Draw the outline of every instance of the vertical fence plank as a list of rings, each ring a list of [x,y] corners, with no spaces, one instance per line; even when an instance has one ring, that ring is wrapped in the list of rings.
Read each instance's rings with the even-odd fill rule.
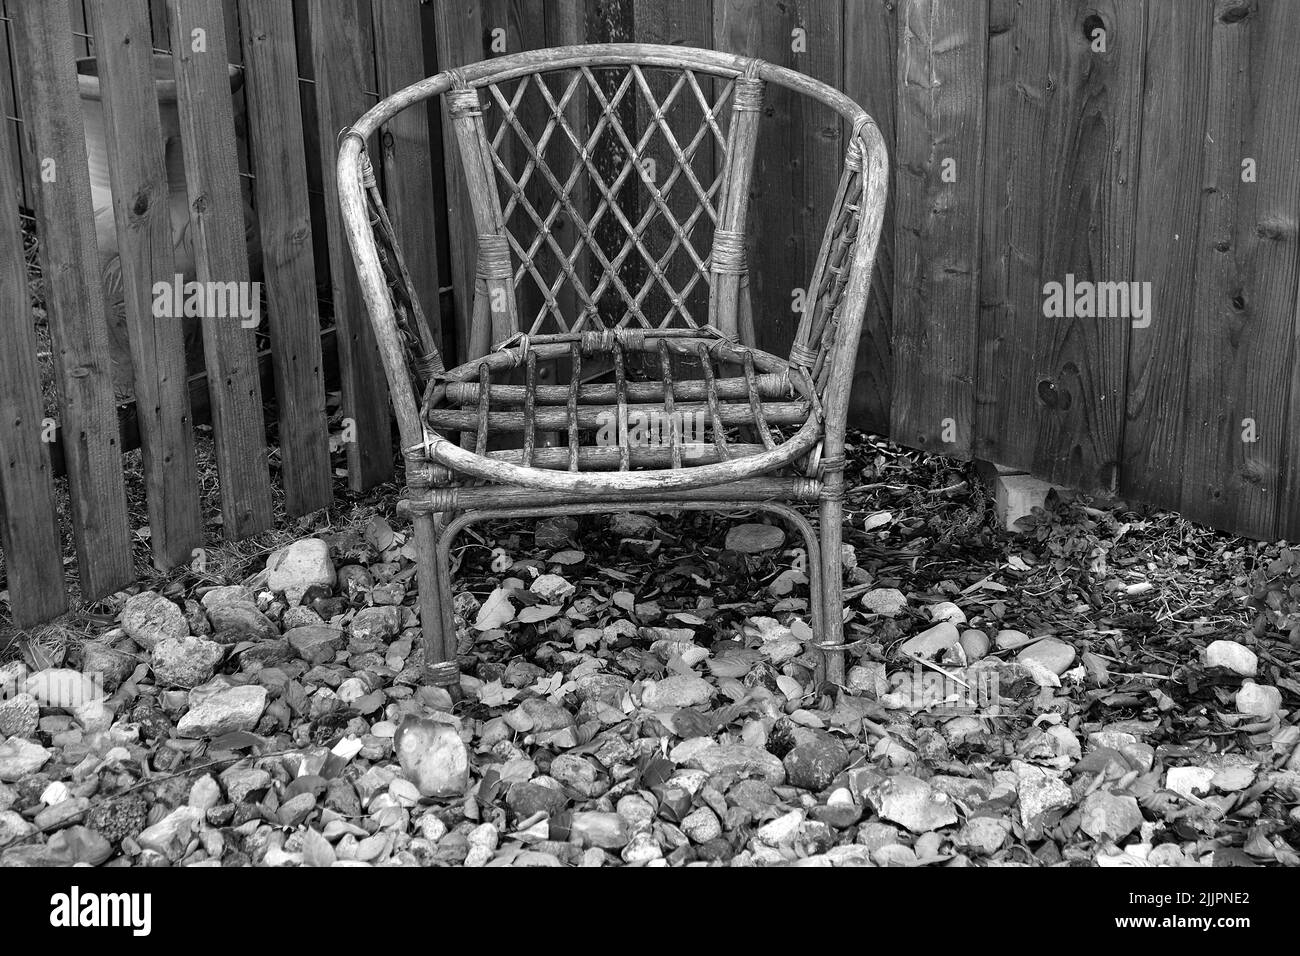
[[[286,511],[297,516],[328,506],[333,499],[312,235],[306,177],[306,159],[298,87],[292,0],[239,0],[248,115],[269,317]]]
[[[175,272],[162,130],[153,71],[147,0],[92,0],[91,11],[105,115],[106,137],[123,288],[125,317],[129,333],[154,564],[163,569],[182,563],[202,541],[202,520],[200,511],[182,325],[179,317],[156,317],[153,313],[153,284],[159,279],[170,283]]]
[[[170,52],[171,48],[170,33],[166,0],[149,0],[153,49]]]
[[[749,216],[760,232],[749,262],[750,290],[759,348],[782,354],[789,350],[798,319],[793,307],[796,289],[807,289],[839,179],[845,143],[835,114],[807,98],[770,84],[766,93],[766,112],[759,131]],[[842,5],[800,0],[779,4],[750,0],[714,0],[714,47],[726,52],[756,57],[808,74],[838,88],[843,77]]]
[[[1300,8],[1286,2],[1252,6],[1218,5],[1212,29],[1205,171],[1196,281],[1183,498],[1187,512],[1239,533],[1265,538],[1280,532],[1279,519],[1295,518],[1300,419],[1294,416],[1294,367],[1296,362],[1297,224],[1300,219],[1300,124],[1295,123],[1294,106],[1300,99],[1300,73],[1294,67],[1295,38],[1300,35]],[[1285,530],[1294,535],[1300,526],[1294,522]]]
[[[42,440],[42,394],[40,374],[36,359],[37,346],[16,200],[19,190],[8,137],[0,137],[0,274],[0,306],[8,326],[4,348],[0,348],[0,546],[4,551],[6,582],[13,621],[19,627],[27,627],[63,612],[67,607],[61,558],[62,547],[56,514],[48,447]]]
[[[895,261],[894,378],[896,389],[891,410],[891,434],[896,440],[922,449],[958,455],[969,455],[973,437],[974,401],[972,376],[976,346],[982,162],[988,15],[986,0],[956,4],[938,0],[907,0],[899,10],[896,219],[899,224]]]
[[[1185,419],[1191,338],[1196,323],[1187,320],[1193,307],[1197,253],[1205,238],[1198,235],[1209,76],[1204,67],[1210,60],[1213,0],[1152,0],[1148,12],[1146,59],[1161,69],[1147,71],[1144,96],[1132,280],[1151,283],[1154,312],[1145,327],[1134,325],[1130,335],[1124,441],[1120,493],[1127,497],[1179,508],[1188,425]]]
[[[54,349],[62,419],[60,423],[67,466],[82,598],[89,600],[114,592],[133,578],[130,533],[112,383],[104,303],[100,290],[84,135],[73,57],[71,27],[66,0],[40,0],[11,7],[29,156],[38,157],[43,170],[36,183],[36,209],[47,309]]]
[[[179,111],[197,278],[200,283],[233,283],[247,289],[249,274],[228,75],[224,16],[219,0],[168,0]],[[261,390],[254,335],[238,316],[206,314],[201,319],[226,537],[239,538],[269,528],[272,516]]]
[[[410,268],[417,293],[436,342],[443,342],[440,311],[438,253],[435,229],[434,174],[428,111],[418,105],[398,113],[380,134],[386,201],[399,244]],[[380,97],[387,96],[425,77],[424,55],[418,7],[399,0],[372,0],[375,38],[375,57]]]
[[[1128,282],[1132,276],[1146,3],[1068,3],[995,5],[989,67],[987,140],[976,446],[979,457],[1021,467],[1060,484],[1089,490],[1114,489],[1123,442],[1123,411],[1129,318],[1048,314],[1048,283],[1059,283],[1072,312],[1075,302],[1068,283]]]
[[[391,476],[393,464],[392,432],[386,385],[374,336],[360,292],[341,217],[335,173],[338,133],[357,119],[369,106],[364,94],[371,67],[363,57],[361,41],[363,19],[354,0],[327,4],[320,0],[311,0],[309,7],[319,137],[335,321],[337,325],[344,414],[354,425],[355,440],[347,445],[349,487],[361,491]]]
[[[476,232],[454,130],[443,102],[440,106],[442,118],[448,225],[458,355],[462,361],[471,358],[469,348],[477,243]],[[485,58],[484,26],[480,0],[445,0],[435,5],[438,69],[444,71]]]
[[[895,116],[897,100],[897,5],[895,0],[870,0],[845,3],[844,42],[844,92],[866,109],[880,129],[890,155],[890,187],[872,281],[871,296],[863,326],[850,401],[850,422],[856,426],[884,434],[889,428],[893,365],[891,336],[894,272],[895,191],[897,183]]]
[[[21,128],[13,75],[12,32],[4,0],[0,0],[0,34],[0,120],[3,124],[0,134],[7,142],[6,151],[16,191],[16,201],[25,206],[31,206],[24,168],[24,159],[20,137]]]

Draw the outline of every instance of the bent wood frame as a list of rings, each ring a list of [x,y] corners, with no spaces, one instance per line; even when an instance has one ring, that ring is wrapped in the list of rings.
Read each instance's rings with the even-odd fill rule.
[[[883,219],[888,159],[880,132],[864,110],[844,94],[804,74],[745,57],[678,46],[607,44],[527,51],[431,76],[385,98],[342,132],[337,171],[339,201],[360,284],[384,364],[407,466],[408,506],[414,516],[422,624],[431,679],[451,687],[459,681],[450,579],[450,542],[468,525],[489,519],[624,510],[764,510],[791,523],[808,543],[811,611],[817,647],[826,653],[822,672],[831,682],[843,682],[843,629],[841,543],[844,448],[848,394]],[[618,472],[579,471],[575,453],[568,471],[536,466],[528,456],[494,453],[463,447],[433,431],[426,416],[431,396],[445,397],[453,388],[462,402],[484,384],[483,395],[508,395],[520,386],[488,384],[487,368],[512,360],[499,352],[446,372],[436,349],[412,356],[413,337],[399,325],[390,290],[394,269],[386,277],[373,227],[386,221],[364,144],[399,112],[445,93],[460,97],[489,85],[550,71],[618,67],[700,71],[732,81],[745,77],[775,84],[816,100],[836,112],[850,131],[844,173],[811,281],[809,300],[827,295],[827,306],[810,305],[803,313],[788,362],[724,339],[714,344],[733,361],[748,363],[750,370],[789,382],[799,401],[779,403],[795,421],[799,407],[816,409],[783,445],[685,468],[629,470],[626,454]],[[574,336],[536,336],[531,347],[538,357],[562,353]],[[818,502],[820,536],[810,522],[780,500]],[[709,301],[734,314],[719,290],[736,276],[714,272]],[[635,334],[668,339],[683,332],[666,328],[637,330]],[[443,410],[439,421],[471,425],[471,418]],[[465,122],[465,135],[482,144],[482,129]],[[497,203],[494,185],[475,201]],[[410,282],[397,249],[396,272]],[[498,423],[514,424],[514,413],[499,413]],[[737,219],[735,208],[725,210],[728,223]],[[477,316],[499,325],[499,315]],[[530,393],[525,417],[533,415]],[[563,417],[546,410],[547,421]],[[427,381],[417,386],[413,371]]]

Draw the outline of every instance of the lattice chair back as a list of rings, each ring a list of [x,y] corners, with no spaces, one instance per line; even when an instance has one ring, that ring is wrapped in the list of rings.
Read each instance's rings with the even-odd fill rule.
[[[764,86],[753,60],[740,75],[729,75],[685,52],[671,66],[589,55],[532,63],[525,72],[503,60],[493,61],[496,69],[475,81],[454,70],[446,98],[478,232],[474,354],[518,331],[530,335],[610,328],[696,328],[709,324],[736,335],[742,309],[746,202]]]

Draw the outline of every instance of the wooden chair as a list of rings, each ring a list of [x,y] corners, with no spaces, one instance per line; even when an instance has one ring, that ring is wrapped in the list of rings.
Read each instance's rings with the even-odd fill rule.
[[[388,380],[405,456],[429,678],[446,687],[459,682],[448,549],[461,529],[486,519],[616,511],[762,510],[787,521],[807,542],[811,621],[826,678],[842,683],[841,507],[847,402],[886,197],[887,155],[871,117],[845,95],[803,74],[752,59],[675,45],[609,44],[529,51],[437,74],[384,99],[343,133],[336,174],[347,234]],[[755,348],[745,264],[750,179],[769,84],[818,101],[837,114],[847,140],[842,173],[790,353],[784,358]],[[457,142],[478,243],[469,362],[446,370],[409,275],[381,196],[364,144],[393,116],[442,95]],[[818,502],[821,535],[791,504]]]

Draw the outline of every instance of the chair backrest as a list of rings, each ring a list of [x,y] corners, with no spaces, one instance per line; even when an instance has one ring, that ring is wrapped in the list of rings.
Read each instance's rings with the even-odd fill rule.
[[[340,197],[362,284],[391,380],[398,367],[412,370],[417,388],[428,379],[418,371],[420,349],[428,356],[432,341],[409,318],[419,307],[403,290],[399,251],[373,242],[369,223],[382,204],[365,167],[363,141],[392,116],[432,96],[443,95],[478,234],[476,281],[468,357],[476,357],[517,331],[530,335],[618,327],[646,328],[712,326],[747,343],[753,343],[745,260],[748,200],[766,86],[773,83],[818,101],[838,115],[848,139],[844,167],[791,353],[792,363],[806,370],[829,412],[844,406],[883,213],[887,165],[882,139],[867,114],[846,95],[808,76],[760,61],[708,50],[641,44],[607,44],[530,51],[472,64],[428,78],[383,100],[345,133],[338,168]],[[403,399],[396,400],[405,432],[417,429]]]
[[[741,306],[745,215],[764,84],[755,61],[723,65],[710,52],[674,48],[671,64],[653,56],[655,48],[621,45],[550,50],[490,61],[489,70],[474,78],[452,70],[450,91],[445,95],[478,232],[475,328],[486,318],[494,342],[518,330],[530,335],[614,327],[648,328],[717,326],[734,335]]]

